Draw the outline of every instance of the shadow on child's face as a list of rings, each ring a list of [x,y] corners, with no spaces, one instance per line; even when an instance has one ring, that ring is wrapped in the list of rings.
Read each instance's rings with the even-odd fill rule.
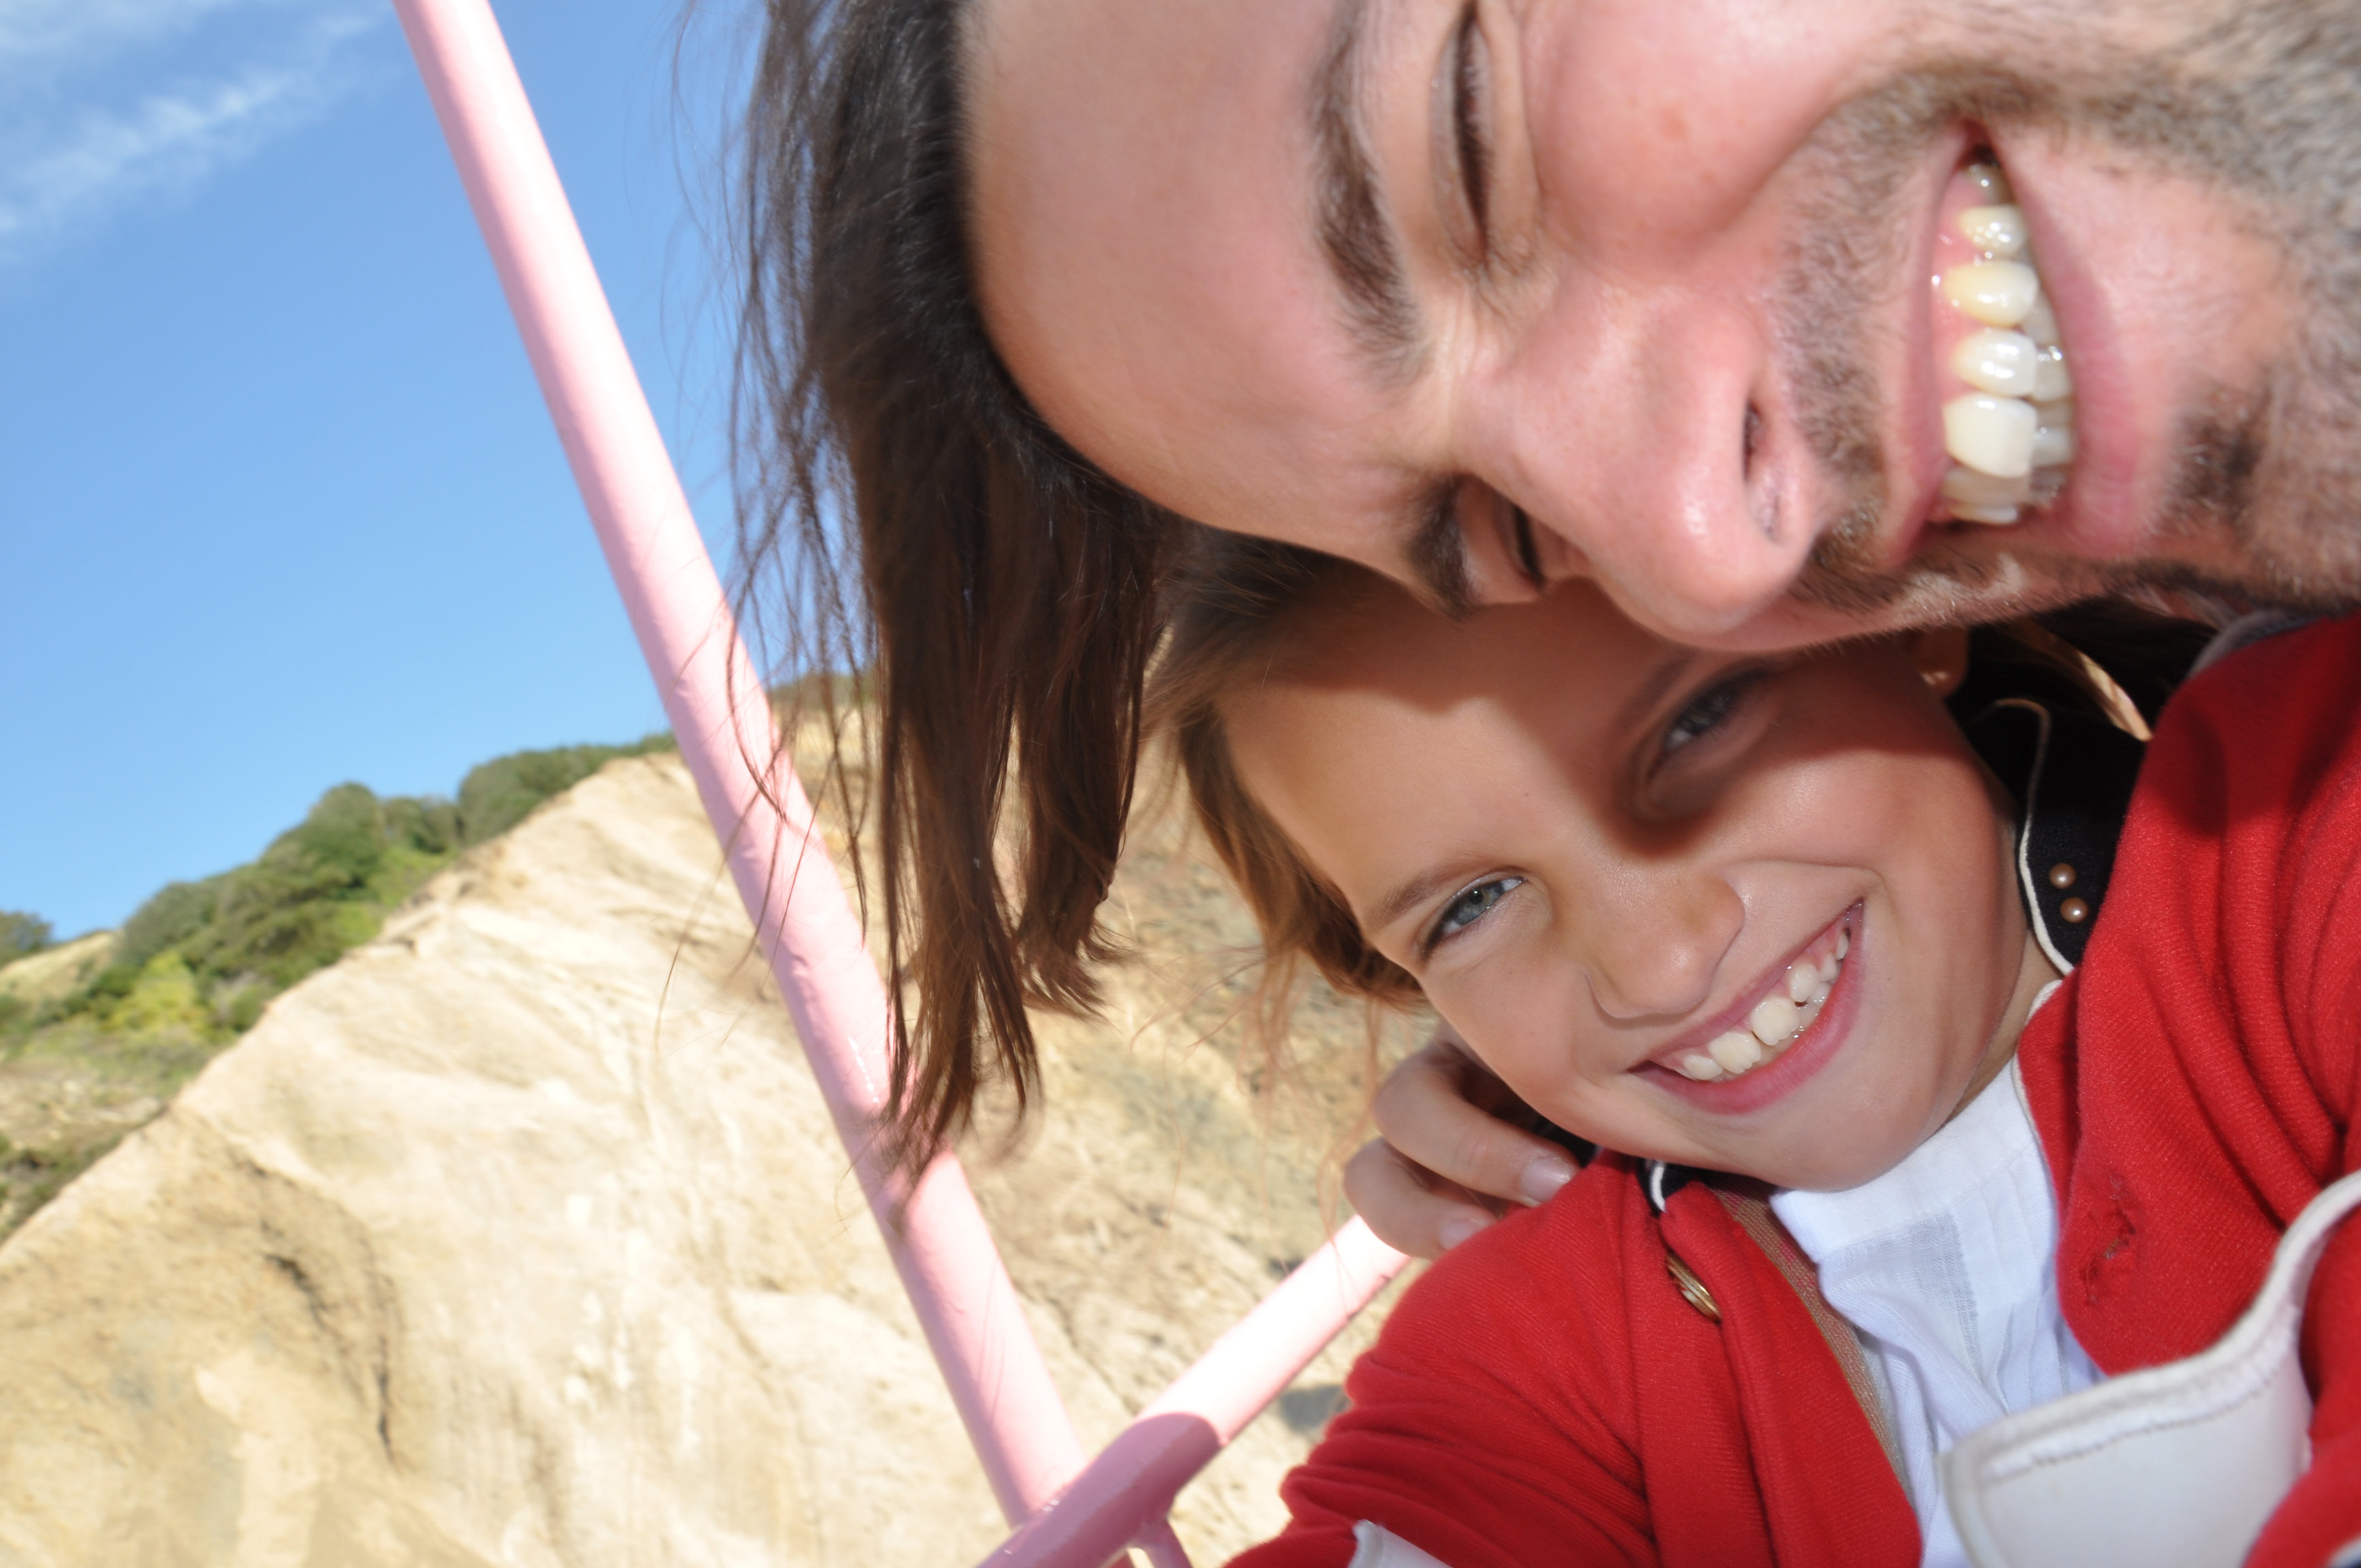
[[[1451,622],[1384,587],[1306,612],[1265,684],[1228,705],[1230,744],[1247,787],[1348,904],[1371,944],[1405,967],[1487,1063],[1551,1120],[1613,1149],[1753,1174],[1784,1186],[1847,1187],[1887,1168],[1948,1117],[2023,996],[2028,944],[2011,872],[2007,806],[1898,641],[1763,658],[1681,649],[1636,628],[1585,584]]]

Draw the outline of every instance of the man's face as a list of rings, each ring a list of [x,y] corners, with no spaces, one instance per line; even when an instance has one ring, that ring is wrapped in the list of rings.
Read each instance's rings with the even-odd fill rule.
[[[1690,642],[1753,648],[2062,600],[2129,578],[2224,584],[2276,598],[2331,600],[2361,593],[2361,266],[2345,243],[2361,180],[2361,62],[2330,52],[2353,32],[2332,5],[1706,3],[1609,0],[980,0],[969,39],[975,260],[986,322],[1027,398],[1082,453],[1146,496],[1208,524],[1290,540],[1363,562],[1449,601],[1522,598],[1558,576],[1592,576],[1641,623]],[[2072,453],[2004,526],[1954,520],[1945,405],[1961,393],[1954,350],[1977,327],[1943,302],[1974,168],[1995,161],[2013,189],[2073,389]]]

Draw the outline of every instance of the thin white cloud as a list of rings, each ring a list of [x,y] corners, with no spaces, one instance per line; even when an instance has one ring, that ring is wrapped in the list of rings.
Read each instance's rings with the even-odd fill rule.
[[[12,49],[46,50],[52,64],[70,52],[88,60],[119,45],[157,43],[184,31],[205,13],[270,6],[281,12],[266,25],[229,28],[232,37],[179,40],[229,45],[203,51],[175,47],[163,60],[150,46],[140,58],[64,80],[46,69],[39,105],[21,101],[13,125],[0,120],[0,263],[25,263],[70,234],[88,230],[139,199],[186,201],[214,175],[323,113],[354,84],[353,45],[384,22],[382,8],[306,3],[302,16],[289,16],[287,0],[0,0],[0,78],[5,78]],[[60,40],[73,28],[62,14],[78,2],[104,14],[77,39]],[[210,54],[209,69],[190,70],[187,59]]]
[[[80,64],[186,33],[216,14],[235,10],[300,4],[302,0],[0,0],[0,71],[33,63],[47,69]]]

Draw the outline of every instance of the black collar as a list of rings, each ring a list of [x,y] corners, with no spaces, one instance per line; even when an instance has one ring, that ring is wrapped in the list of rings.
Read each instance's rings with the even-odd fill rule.
[[[2000,699],[1963,728],[1970,743],[2021,805],[2015,859],[2020,892],[2037,941],[2063,972],[2078,967],[2111,880],[2116,849],[2145,751],[2145,744],[2103,718],[2053,709],[2025,696]],[[1653,1160],[1642,1162],[1637,1174],[1653,1210],[1660,1215],[1673,1192],[1709,1172]]]

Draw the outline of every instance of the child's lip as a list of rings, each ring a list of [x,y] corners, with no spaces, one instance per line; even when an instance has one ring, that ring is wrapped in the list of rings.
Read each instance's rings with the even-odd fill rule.
[[[1744,1028],[1752,1010],[1776,987],[1784,984],[1790,968],[1808,950],[1832,938],[1839,927],[1851,921],[1853,937],[1858,941],[1861,905],[1858,901],[1769,968],[1723,1008],[1652,1051],[1635,1069],[1656,1068],[1681,1077],[1674,1064],[1682,1057],[1707,1048],[1714,1039],[1726,1033]]]

